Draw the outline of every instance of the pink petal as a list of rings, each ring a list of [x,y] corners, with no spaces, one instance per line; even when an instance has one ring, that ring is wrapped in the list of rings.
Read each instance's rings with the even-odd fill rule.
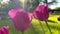
[[[18,13],[20,12],[18,12],[15,17],[14,19],[13,17],[13,21],[16,29],[19,30],[23,31],[28,28],[31,21],[31,16],[29,16],[29,13],[23,12]]]
[[[9,34],[9,27],[5,26],[2,27],[2,32],[5,34]]]
[[[21,11],[25,12],[26,11],[22,8],[17,8],[19,9],[11,9],[8,13],[11,18],[14,18],[17,12],[23,12]]]

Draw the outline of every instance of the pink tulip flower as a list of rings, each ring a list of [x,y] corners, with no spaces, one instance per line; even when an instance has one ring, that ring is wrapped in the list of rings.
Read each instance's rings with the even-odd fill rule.
[[[49,16],[48,9],[48,5],[43,5],[45,4],[41,5],[37,6],[38,7],[34,10],[33,14],[35,18],[40,20],[43,21],[47,20]]]
[[[58,17],[58,21],[60,21],[60,17]]]
[[[9,34],[9,27],[5,26],[3,26],[0,30],[0,34]]]
[[[12,20],[16,29],[23,32],[25,30],[30,26],[32,19],[32,17],[29,12],[27,12],[23,9],[19,8],[21,9],[13,9],[8,12],[8,13]]]

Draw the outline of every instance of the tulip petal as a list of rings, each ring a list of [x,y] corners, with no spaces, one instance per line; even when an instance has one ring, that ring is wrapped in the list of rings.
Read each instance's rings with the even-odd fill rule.
[[[2,27],[2,32],[5,34],[9,34],[9,27],[5,26]]]
[[[20,9],[11,9],[8,13],[11,18],[14,18],[17,12],[21,12],[24,11],[24,12],[26,11],[22,8],[18,8]]]
[[[18,12],[15,17],[14,19],[13,17],[14,24],[18,30],[24,31],[27,27],[28,29],[28,27],[30,23],[30,19],[27,13],[21,12],[20,13]]]

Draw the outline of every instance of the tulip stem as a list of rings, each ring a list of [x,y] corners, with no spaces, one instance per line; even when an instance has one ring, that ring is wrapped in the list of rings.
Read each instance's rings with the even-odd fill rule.
[[[42,23],[39,21],[40,24],[44,34],[45,34],[45,33]]]
[[[24,34],[24,31],[21,33]]]
[[[47,22],[47,19],[45,22],[50,32],[50,34],[52,34],[51,30]]]

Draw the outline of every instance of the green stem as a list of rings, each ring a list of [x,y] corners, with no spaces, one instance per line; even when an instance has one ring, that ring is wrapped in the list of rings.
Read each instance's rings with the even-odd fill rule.
[[[24,31],[21,33],[24,34]]]
[[[32,23],[31,26],[31,27],[33,31],[33,34],[39,34],[38,30],[37,32],[34,26],[33,25]]]
[[[39,21],[40,24],[44,34],[45,34],[45,33],[42,23]]]
[[[51,30],[47,22],[47,19],[45,22],[50,32],[50,34],[52,34]]]

